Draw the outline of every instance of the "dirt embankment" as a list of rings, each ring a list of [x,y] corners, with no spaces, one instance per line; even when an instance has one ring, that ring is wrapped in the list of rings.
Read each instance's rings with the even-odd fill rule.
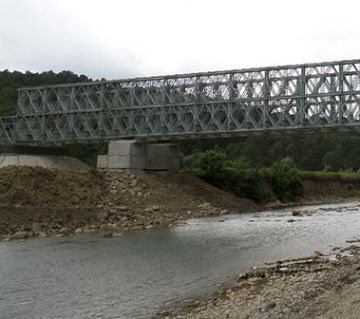
[[[340,197],[344,198],[354,196],[360,196],[360,183],[356,181],[344,181],[313,179],[303,179],[304,189],[304,198],[309,200],[330,199],[332,198],[337,199]]]
[[[85,231],[108,231],[150,228],[156,226],[164,226],[193,217],[225,214],[231,211],[246,211],[259,209],[259,206],[250,200],[237,198],[212,186],[193,176],[182,174],[146,174],[134,175],[125,173],[121,171],[85,171],[55,170],[39,168],[21,167],[0,168],[0,235],[3,239],[14,238],[25,238],[37,235],[67,234]]]
[[[298,198],[295,202],[282,203],[278,201],[269,203],[265,206],[268,208],[275,209],[285,207],[302,205],[317,204],[336,202],[345,202],[353,200],[358,200],[360,197],[360,182],[356,180],[352,181],[344,180],[338,180],[308,177],[302,177],[304,189],[304,193],[302,198]],[[275,195],[270,184],[268,184],[267,189],[275,199]]]
[[[46,169],[33,167],[8,167],[0,169],[0,204],[3,206],[15,207],[50,208],[67,208],[88,207],[94,207],[102,201],[104,196],[105,182],[101,175],[91,174],[86,171],[78,171]]]
[[[282,205],[277,202],[267,206],[261,206],[248,199],[241,199],[214,187],[194,176],[186,174],[164,174],[146,173],[134,175],[120,171],[94,170],[84,171],[58,170],[28,167],[9,167],[0,169],[0,235],[2,239],[30,237],[36,235],[68,234],[85,231],[99,231],[110,232],[121,230],[151,228],[155,226],[167,226],[194,217],[226,214],[230,212],[241,212],[261,210]],[[358,194],[360,186],[344,181],[305,180],[305,197],[295,204],[338,200],[351,190],[352,194]]]
[[[221,318],[228,319],[306,319],[338,319],[342,318],[351,319],[360,319],[360,246],[353,245],[339,251],[335,260],[331,260],[318,255],[289,260],[278,261],[277,263],[260,268],[256,268],[241,276],[233,286],[225,288],[219,288],[217,293],[211,299],[186,302],[174,313],[165,312],[156,318],[199,319],[217,319]]]

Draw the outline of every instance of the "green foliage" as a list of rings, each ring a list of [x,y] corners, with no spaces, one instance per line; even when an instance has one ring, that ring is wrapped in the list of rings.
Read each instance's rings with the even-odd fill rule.
[[[281,201],[287,202],[288,201],[292,201],[299,197],[303,195],[303,186],[298,169],[289,157],[281,160],[274,163],[271,167],[271,182],[275,193]]]
[[[291,159],[298,168],[302,170],[313,171],[320,171],[324,170],[334,172],[341,170],[349,170],[356,171],[360,170],[360,134],[354,133],[316,133],[312,134],[302,134],[271,136],[254,136],[245,138],[193,141],[186,141],[182,147],[182,150],[185,155],[192,155],[196,152],[200,152],[209,149],[218,149],[227,153],[230,159],[246,158],[252,166],[257,168],[270,167],[274,162],[287,157]]]
[[[66,149],[71,157],[74,157],[79,159],[90,166],[91,167],[96,167],[97,157],[98,155],[107,153],[107,147],[108,147],[107,143],[100,143],[96,144],[71,144],[66,146]]]
[[[243,197],[252,199],[259,203],[264,203],[270,201],[270,194],[266,190],[264,185],[265,179],[263,172],[257,169],[250,167],[249,163],[243,159],[239,159],[241,160],[228,161],[227,166],[229,176],[228,189],[229,190],[239,197]]]
[[[218,152],[213,150],[198,154],[198,157],[194,158],[192,163],[189,165],[188,170],[193,172],[200,176],[205,180],[215,186],[220,187],[224,187],[227,185],[228,175],[226,159],[226,154],[223,152]]]
[[[217,187],[230,191],[237,196],[253,199],[254,201],[263,203],[269,200],[270,196],[265,190],[264,184],[264,175],[257,169],[250,167],[248,162],[243,159],[231,160],[227,159],[226,153],[219,151],[211,150],[184,159],[184,161],[187,165],[185,170],[196,174],[206,181]]]
[[[342,159],[342,155],[340,151],[338,150],[333,150],[325,153],[322,159],[324,169],[326,170],[333,171],[338,171],[342,169],[342,165],[343,163]]]

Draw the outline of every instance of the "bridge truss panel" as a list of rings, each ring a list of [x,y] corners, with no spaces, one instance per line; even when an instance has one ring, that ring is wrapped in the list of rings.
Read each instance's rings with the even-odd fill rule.
[[[176,137],[197,138],[201,136],[223,136],[235,134],[243,134],[321,129],[322,128],[348,128],[357,127],[360,123],[360,60],[348,61],[214,72],[86,83],[19,89],[18,114],[13,118],[0,118],[0,141],[9,141],[46,143],[105,140],[128,138],[171,139]]]

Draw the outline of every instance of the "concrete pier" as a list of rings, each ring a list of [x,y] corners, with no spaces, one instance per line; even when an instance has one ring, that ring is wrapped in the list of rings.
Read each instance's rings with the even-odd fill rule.
[[[180,168],[180,154],[178,144],[162,143],[150,144],[138,143],[133,140],[121,140],[119,141],[113,141],[109,143],[108,155],[98,156],[97,165],[98,168],[118,169],[122,169],[136,171],[148,170],[149,171],[178,171]]]

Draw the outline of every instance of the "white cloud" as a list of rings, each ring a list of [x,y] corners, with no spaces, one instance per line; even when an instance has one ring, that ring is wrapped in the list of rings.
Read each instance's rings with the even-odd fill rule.
[[[60,1],[40,0],[0,0],[0,69],[12,69],[37,71],[70,69],[78,73],[84,73],[96,78],[112,78],[239,68],[356,58],[360,58],[360,50],[358,18],[360,3],[350,0],[337,1],[327,0],[309,1],[259,0],[255,1],[171,0],[139,0],[127,1],[105,0],[101,1],[89,0],[64,0]]]

